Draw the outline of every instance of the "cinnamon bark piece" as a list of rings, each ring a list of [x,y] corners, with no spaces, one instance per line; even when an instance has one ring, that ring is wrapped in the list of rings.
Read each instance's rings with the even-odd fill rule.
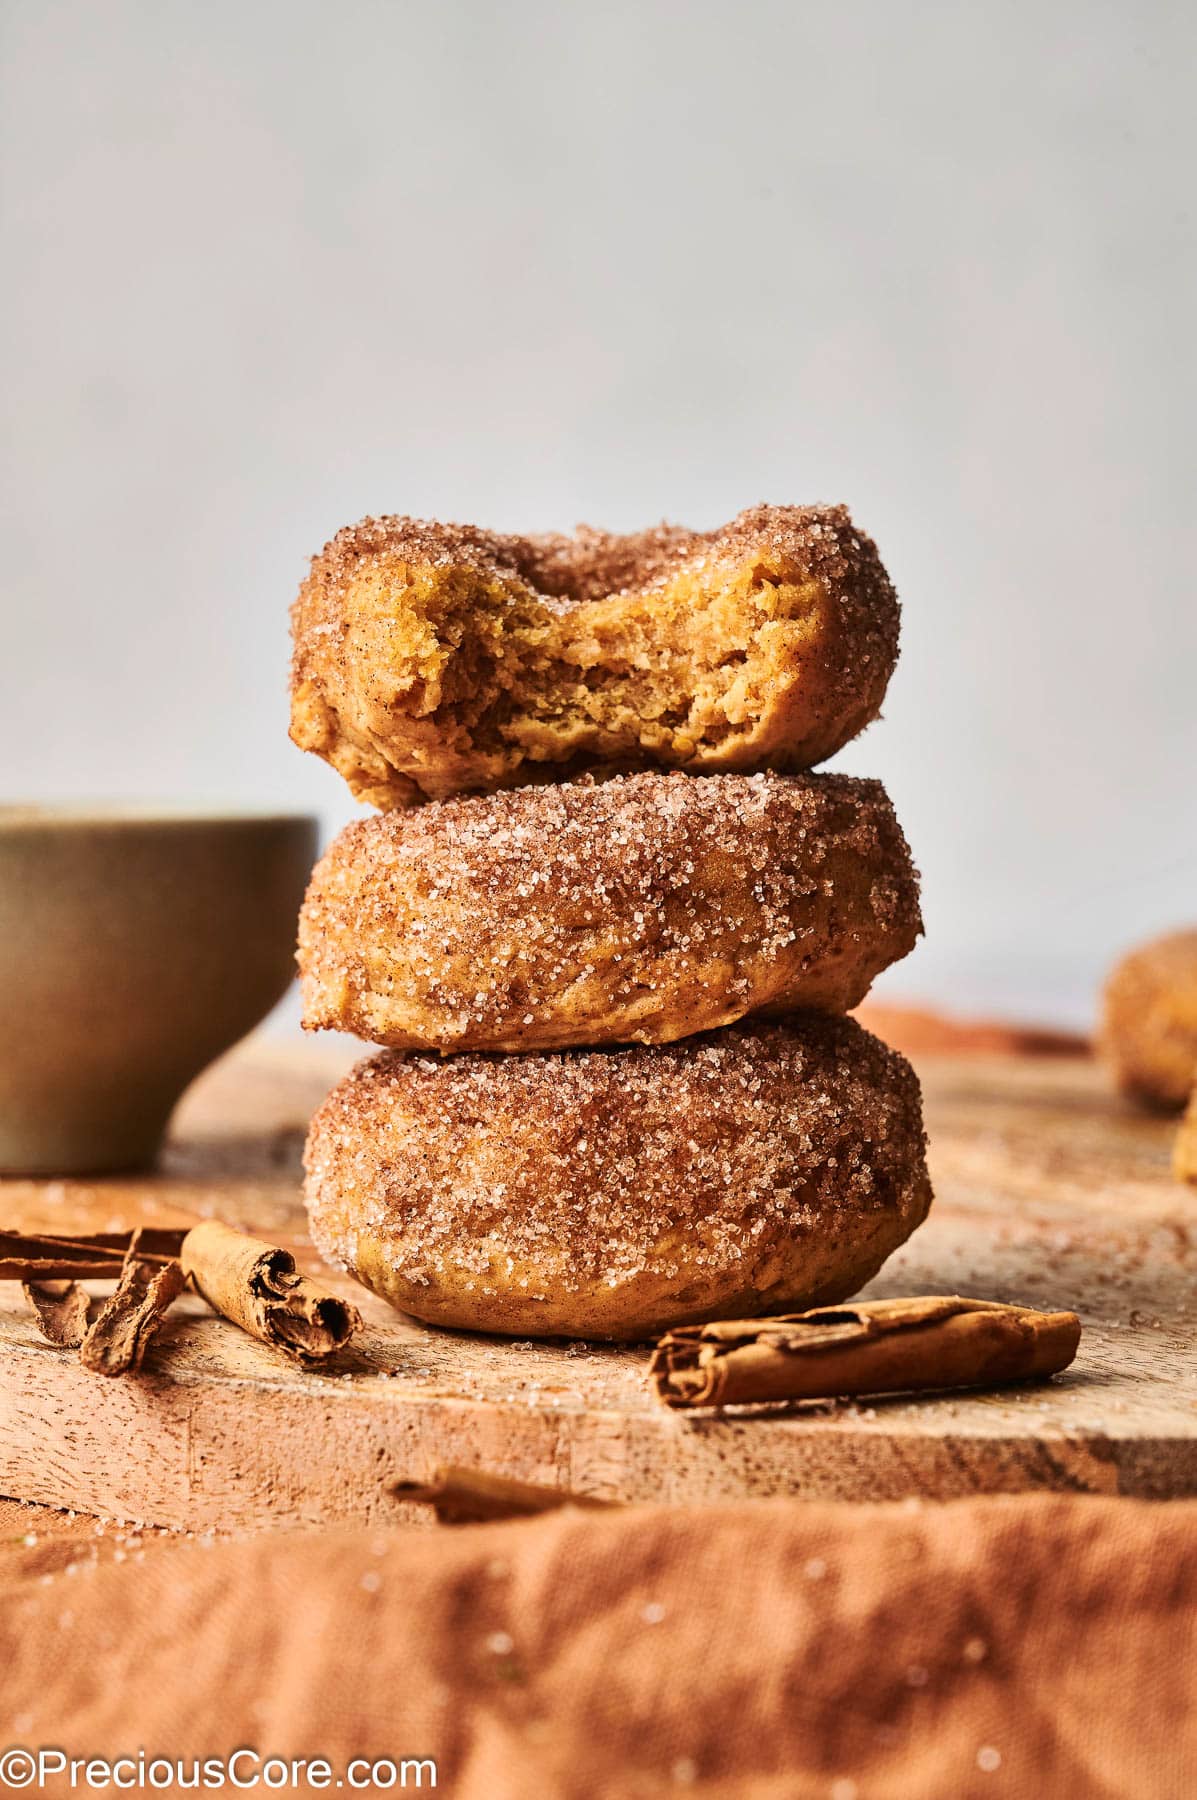
[[[1066,1367],[1075,1356],[1080,1336],[1080,1321],[1074,1312],[1045,1313],[1019,1306],[953,1296],[931,1296],[845,1304],[792,1315],[682,1327],[660,1339],[649,1369],[657,1396],[671,1407],[715,1406],[986,1386],[1049,1376]]]
[[[463,1524],[536,1516],[569,1505],[593,1509],[609,1507],[619,1503],[546,1486],[524,1482],[475,1469],[450,1466],[438,1469],[430,1482],[395,1481],[389,1491],[399,1500],[432,1506],[440,1523]]]
[[[87,1332],[89,1297],[72,1279],[24,1281],[23,1289],[34,1310],[42,1336],[51,1344],[64,1348],[79,1348]]]
[[[132,1243],[137,1240],[140,1260],[161,1264],[177,1257],[185,1231],[179,1228],[138,1227],[118,1232],[67,1234],[0,1231],[0,1280],[40,1281],[62,1279],[118,1279]]]
[[[178,1261],[158,1264],[138,1259],[135,1249],[127,1258],[116,1290],[107,1301],[82,1340],[79,1359],[90,1371],[110,1376],[138,1370],[149,1345],[171,1303],[182,1291],[186,1281]]]
[[[180,1253],[184,1274],[212,1307],[260,1341],[301,1363],[323,1358],[341,1349],[362,1324],[357,1308],[296,1271],[294,1259],[287,1250],[239,1232],[217,1221],[208,1221],[189,1230]]]

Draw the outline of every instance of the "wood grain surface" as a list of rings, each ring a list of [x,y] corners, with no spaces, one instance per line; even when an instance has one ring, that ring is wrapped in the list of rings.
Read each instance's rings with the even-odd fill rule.
[[[352,1349],[316,1374],[293,1367],[187,1296],[172,1313],[139,1378],[103,1379],[40,1339],[17,1286],[0,1285],[0,1493],[97,1514],[192,1529],[416,1516],[391,1495],[392,1482],[427,1480],[439,1464],[456,1463],[617,1500],[699,1500],[780,1493],[865,1500],[1043,1489],[1165,1497],[1197,1493],[1197,1196],[1169,1176],[1171,1124],[1136,1114],[1109,1092],[1099,1069],[1083,1055],[1017,1055],[962,1050],[917,1056],[924,1083],[936,1200],[930,1219],[867,1291],[875,1296],[944,1291],[1079,1311],[1085,1332],[1076,1364],[1049,1384],[994,1393],[693,1416],[667,1412],[648,1392],[647,1349],[513,1342],[432,1330],[403,1318],[340,1276],[368,1322]],[[0,1225],[69,1231],[218,1217],[293,1247],[310,1267],[299,1197],[299,1158],[307,1116],[351,1053],[308,1044],[245,1047],[208,1073],[185,1100],[161,1168],[153,1177],[0,1182]]]

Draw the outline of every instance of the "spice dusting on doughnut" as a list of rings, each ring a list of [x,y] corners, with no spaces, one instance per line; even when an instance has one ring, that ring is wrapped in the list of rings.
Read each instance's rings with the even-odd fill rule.
[[[521,1050],[619,1042],[667,1042],[756,1013],[854,1008],[880,970],[910,951],[921,929],[917,879],[906,843],[881,784],[842,776],[722,775],[645,774],[457,799],[360,821],[342,832],[313,874],[301,918],[299,955],[308,1027],[343,1029],[397,1048]]]
[[[330,1094],[313,1122],[306,1155],[308,1212],[317,1246],[401,1308],[436,1323],[507,1333],[632,1338],[678,1322],[819,1304],[854,1292],[921,1220],[930,1204],[918,1083],[907,1062],[847,1019],[804,1014],[786,1022],[736,1026],[666,1047],[443,1059],[386,1052],[360,1065]]]

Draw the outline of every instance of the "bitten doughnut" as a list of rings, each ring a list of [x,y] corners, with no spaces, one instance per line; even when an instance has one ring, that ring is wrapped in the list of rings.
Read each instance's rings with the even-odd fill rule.
[[[701,533],[667,525],[624,537],[582,527],[572,536],[518,537],[401,517],[370,518],[340,532],[315,559],[293,609],[292,739],[330,761],[360,800],[386,810],[452,794],[564,779],[585,769],[677,766],[695,772],[752,768],[805,769],[827,759],[877,715],[898,653],[899,602],[870,539],[855,529],[845,508],[757,506],[719,530]]]
[[[358,821],[340,835],[314,872],[301,915],[299,943],[305,1026],[341,1029],[396,1048],[512,1051],[622,1042],[665,1043],[754,1014],[854,1008],[882,968],[910,952],[921,929],[917,879],[903,835],[881,783],[838,776],[644,774],[467,797]]]
[[[930,1202],[918,1081],[907,1062],[848,1019],[808,1013],[785,1022],[739,1025],[678,1045],[496,1057],[469,1054],[445,1060],[386,1051],[360,1065],[334,1089],[313,1119],[306,1150],[306,1195],[316,1246],[402,1310],[434,1324],[512,1335],[638,1339],[675,1324],[831,1303],[856,1291],[924,1218]]]
[[[1197,1084],[1197,928],[1164,935],[1132,951],[1115,966],[1104,990],[1099,1046],[1124,1092],[1148,1106],[1166,1110],[1180,1110]]]

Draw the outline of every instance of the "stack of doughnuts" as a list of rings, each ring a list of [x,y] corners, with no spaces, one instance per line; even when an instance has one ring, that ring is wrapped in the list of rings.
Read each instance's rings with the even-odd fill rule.
[[[917,872],[881,784],[809,772],[877,715],[897,656],[898,603],[874,548],[841,508],[756,507],[722,529],[518,538],[401,518],[371,519],[340,533],[315,560],[293,610],[292,737],[336,766],[356,796],[382,810],[347,827],[315,868],[300,920],[299,957],[306,1027],[347,1030],[384,1048],[336,1086],[312,1122],[305,1159],[307,1207],[317,1247],[406,1312],[436,1324],[522,1336],[639,1339],[678,1324],[826,1304],[855,1292],[923,1219],[930,1201],[918,1084],[910,1065],[845,1016],[921,932]]]

